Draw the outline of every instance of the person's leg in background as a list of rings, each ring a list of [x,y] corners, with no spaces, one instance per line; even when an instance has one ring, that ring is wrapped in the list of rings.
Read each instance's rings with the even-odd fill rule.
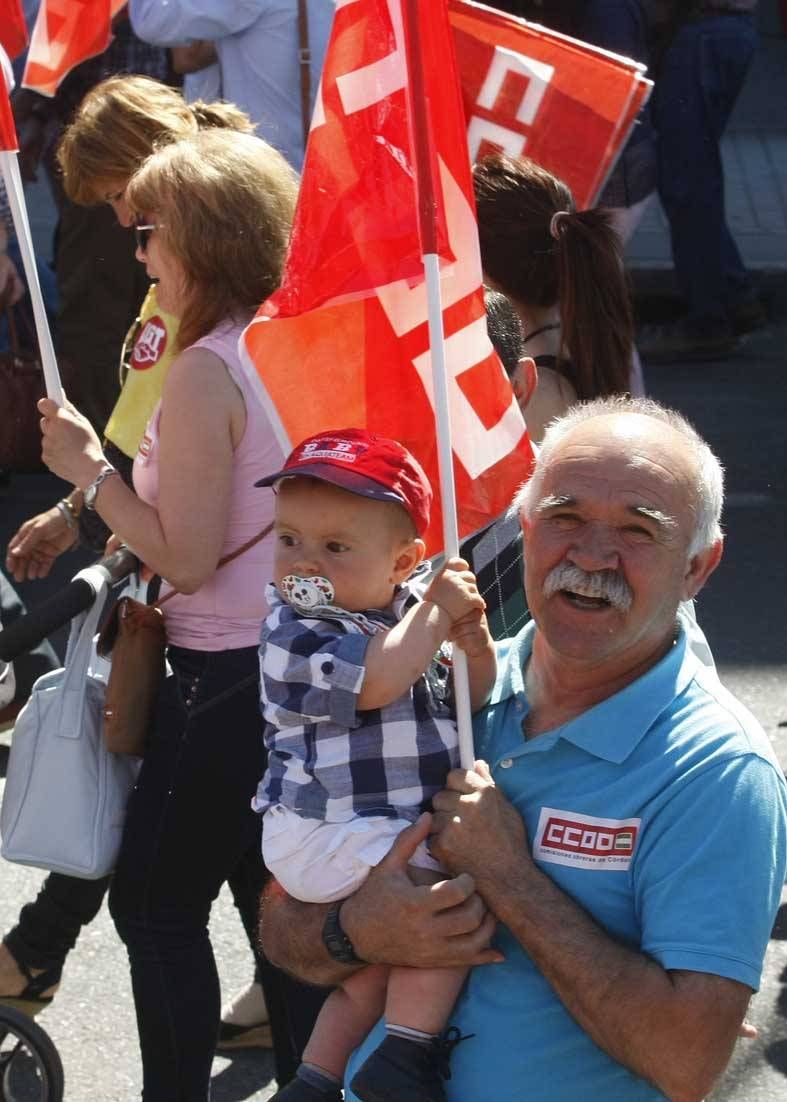
[[[0,944],[0,1002],[8,1002],[31,1015],[46,1007],[57,990],[67,955],[74,947],[83,926],[89,924],[98,912],[109,884],[109,877],[96,880],[88,880],[51,873],[44,881],[36,899],[21,908],[17,924],[5,936]]]
[[[321,1007],[329,992],[297,981],[268,962],[259,948],[258,926],[260,893],[269,876],[262,861],[260,829],[258,828],[254,846],[246,852],[227,880],[255,957],[256,964],[253,984],[234,1001],[237,1008],[233,1017],[230,1007],[223,1008],[218,1047],[221,1052],[248,1046],[247,1039],[261,1021],[269,1021],[269,1031],[274,1051],[275,1073],[279,1087],[283,1086],[293,1078]]]
[[[679,287],[688,304],[687,317],[677,324],[650,327],[643,335],[639,348],[645,360],[698,359],[729,355],[737,346],[733,321],[737,304],[753,299],[751,283],[725,220],[724,183],[720,141],[754,55],[757,39],[752,16],[744,14],[709,15],[681,26],[666,52],[652,99],[659,160],[659,194],[669,221],[674,264]]]

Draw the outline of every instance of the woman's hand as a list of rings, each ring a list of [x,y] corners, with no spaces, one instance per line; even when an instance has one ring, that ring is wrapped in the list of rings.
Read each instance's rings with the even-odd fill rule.
[[[83,489],[90,485],[106,461],[97,435],[87,419],[68,400],[62,408],[48,397],[38,401],[38,408],[41,413],[42,449],[42,459],[53,473]]]
[[[6,569],[16,582],[46,577],[57,557],[74,545],[77,539],[77,533],[67,522],[56,506],[25,522],[9,541],[6,559]]]

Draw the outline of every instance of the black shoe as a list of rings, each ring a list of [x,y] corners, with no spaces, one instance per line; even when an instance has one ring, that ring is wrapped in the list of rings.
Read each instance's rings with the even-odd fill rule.
[[[740,341],[730,327],[721,326],[714,330],[696,329],[685,322],[680,321],[659,325],[647,325],[640,331],[636,343],[642,359],[651,364],[690,361],[708,361],[728,358],[739,349]]]
[[[449,1058],[453,1048],[468,1037],[461,1036],[458,1029],[451,1027],[427,1045],[388,1033],[379,1046],[368,1058],[353,1078],[349,1087],[362,1102],[447,1102],[442,1080],[450,1078]]]
[[[297,1076],[271,1098],[270,1102],[342,1102],[342,1091],[338,1086],[335,1093],[325,1093]]]
[[[761,300],[755,295],[751,295],[728,307],[728,316],[735,335],[742,335],[763,327],[768,323],[768,314]]]

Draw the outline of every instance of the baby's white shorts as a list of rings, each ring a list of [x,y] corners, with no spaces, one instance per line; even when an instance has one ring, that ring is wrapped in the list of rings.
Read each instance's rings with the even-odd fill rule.
[[[361,817],[337,823],[305,818],[283,805],[273,805],[264,813],[262,849],[265,865],[289,895],[304,902],[329,902],[342,899],[351,894],[364,882],[371,868],[378,864],[389,851],[398,835],[412,824],[406,820],[383,817]],[[421,843],[409,863],[415,866],[440,872],[441,867],[428,851],[425,844]]]

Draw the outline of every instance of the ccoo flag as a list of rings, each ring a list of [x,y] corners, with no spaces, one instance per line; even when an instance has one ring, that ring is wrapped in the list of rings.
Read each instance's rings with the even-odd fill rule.
[[[449,16],[454,36],[467,122],[470,154],[473,161],[491,150],[501,149],[513,157],[526,155],[568,183],[579,209],[593,206],[652,87],[641,64],[469,0],[448,0]]]
[[[116,13],[125,6],[126,0],[41,0],[21,84],[47,96],[54,96],[58,86],[73,68],[89,58],[101,54],[110,44],[112,20]]]
[[[417,182],[414,149],[428,147],[433,176],[428,192],[433,205],[431,250],[441,258],[440,278],[460,538],[476,530],[501,513],[532,466],[532,450],[516,400],[487,335],[479,251],[465,123],[444,0],[339,0],[310,132],[298,205],[281,288],[263,304],[241,340],[241,352],[253,361],[261,382],[261,394],[286,452],[310,434],[339,427],[361,427],[399,440],[419,458],[431,481],[436,499],[427,541],[429,555],[442,548],[442,534],[434,403],[418,204],[425,197]],[[411,111],[412,84],[405,41],[406,20],[417,12],[419,38],[429,62],[419,74],[425,110]],[[414,133],[415,118],[425,119],[425,132]]]
[[[27,28],[23,10],[20,0],[0,0],[0,46],[12,60],[16,58],[25,48],[28,38]]]

